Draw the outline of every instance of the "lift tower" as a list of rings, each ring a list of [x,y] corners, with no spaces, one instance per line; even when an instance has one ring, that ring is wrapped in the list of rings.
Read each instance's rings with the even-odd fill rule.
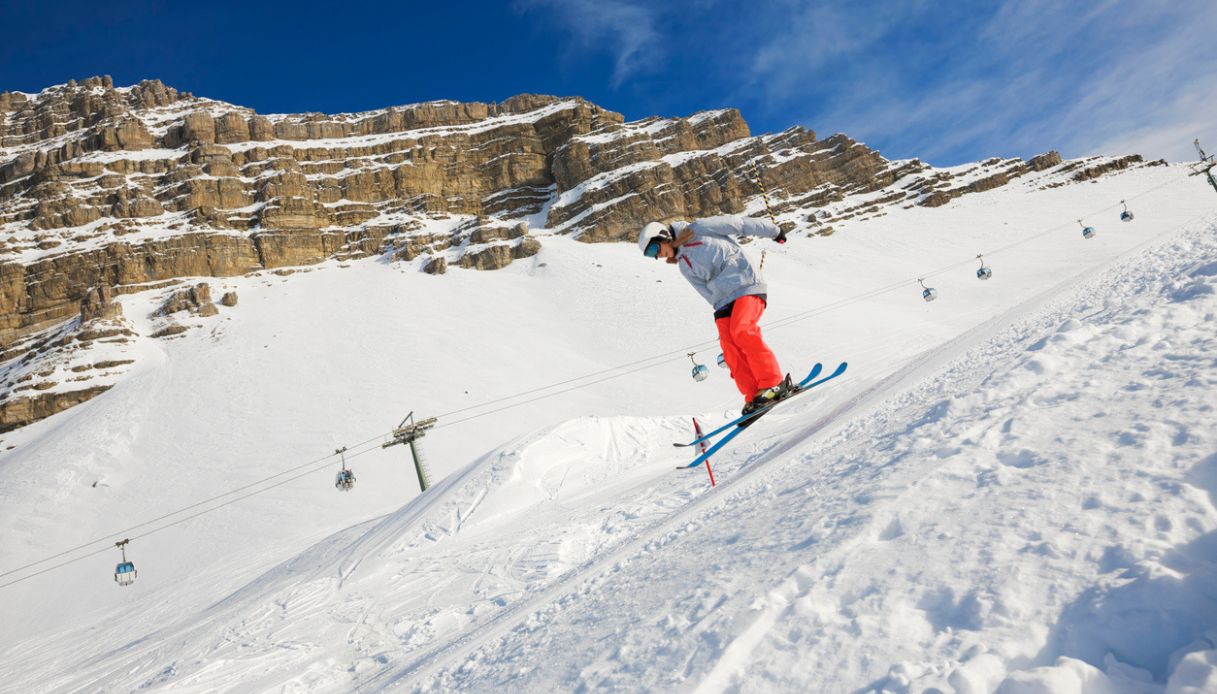
[[[416,444],[417,439],[423,437],[426,431],[436,424],[437,418],[433,417],[415,422],[412,410],[393,431],[391,435],[392,440],[381,445],[383,449],[400,444],[408,444],[411,452],[421,491],[425,492],[430,485],[427,472],[421,452]]]

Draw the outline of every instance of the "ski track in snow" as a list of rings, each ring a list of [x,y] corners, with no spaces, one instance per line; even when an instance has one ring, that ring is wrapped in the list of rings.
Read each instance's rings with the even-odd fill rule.
[[[957,691],[1180,691],[1217,685],[1217,471],[1216,398],[1217,227],[1209,220],[1145,242],[1084,274],[1056,273],[1057,286],[1021,285],[1026,293],[990,319],[981,312],[938,326],[929,310],[949,310],[950,293],[912,318],[929,326],[896,331],[903,344],[822,355],[830,369],[841,356],[855,365],[841,380],[768,416],[712,461],[720,486],[709,490],[703,471],[673,472],[691,454],[669,446],[691,433],[687,416],[618,416],[569,419],[516,439],[450,474],[401,509],[336,532],[285,563],[251,561],[258,574],[201,573],[181,583],[182,600],[165,589],[121,612],[103,604],[73,627],[37,633],[0,653],[3,691],[380,691]],[[138,402],[158,402],[153,368],[171,358],[157,351],[122,388]],[[114,432],[103,460],[130,458],[142,431],[134,428]],[[274,508],[226,520],[238,535],[273,516]],[[72,483],[87,479],[100,464],[90,459],[64,468]],[[858,366],[896,353],[902,361],[878,376]],[[73,502],[69,493],[44,486],[31,489],[47,504]],[[870,318],[880,324],[910,311],[896,304],[877,306]],[[77,412],[41,424],[43,432],[69,431]],[[73,450],[47,433],[32,445]],[[775,274],[800,270],[775,254]],[[629,290],[609,284],[614,301],[629,301]],[[857,271],[842,257],[841,276]]]

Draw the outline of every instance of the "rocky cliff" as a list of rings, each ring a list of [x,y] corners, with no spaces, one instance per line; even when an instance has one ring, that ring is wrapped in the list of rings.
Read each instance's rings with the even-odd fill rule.
[[[894,162],[841,134],[822,140],[804,127],[754,137],[736,109],[702,112],[689,117],[625,122],[622,116],[580,99],[522,94],[497,104],[433,102],[359,113],[260,115],[249,109],[177,91],[155,80],[116,88],[108,77],[96,77],[30,94],[0,93],[0,350],[11,356],[73,321],[79,330],[90,320],[81,313],[93,291],[138,291],[183,277],[219,277],[382,253],[440,275],[449,267],[495,269],[540,251],[534,227],[594,242],[626,238],[644,221],[731,213],[762,214],[756,175],[762,175],[781,220],[809,234],[833,233],[833,222],[874,214],[890,204],[941,205],[962,194],[995,188],[1029,171],[1062,166],[1059,156],[1000,160],[942,171],[913,160]],[[1072,165],[1089,177],[1139,162],[1135,159]],[[54,406],[14,406],[16,379],[9,386],[0,404],[33,418]]]

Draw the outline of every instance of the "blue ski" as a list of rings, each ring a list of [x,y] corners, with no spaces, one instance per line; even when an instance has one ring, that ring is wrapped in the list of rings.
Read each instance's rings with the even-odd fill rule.
[[[742,417],[730,424],[734,424],[740,421],[758,416],[768,411],[776,405],[837,377],[844,373],[847,367],[847,362],[842,362],[832,374],[816,381],[804,385],[792,396],[752,413],[746,417]],[[739,434],[744,431],[745,427],[737,427],[734,431],[730,431],[724,435],[708,449],[688,465],[684,466],[678,466],[677,469],[688,469],[696,467],[703,463]],[[812,374],[806,381],[815,378]],[[816,374],[819,371],[812,369]]]
[[[714,430],[704,434],[700,437],[687,443],[673,443],[674,447],[687,447],[694,446],[706,441],[731,428],[760,415],[776,402],[767,407],[739,417],[728,422]],[[812,380],[816,378],[822,370],[822,364],[816,363],[806,377],[797,383],[795,394],[808,387]]]
[[[765,411],[768,407],[744,415],[739,416],[713,431],[706,433],[688,443],[673,443],[672,447],[683,448],[694,446],[704,441],[708,441],[734,426],[739,426],[745,422],[752,424],[750,420]],[[820,376],[820,370],[824,370],[824,365],[817,362],[812,368],[811,372],[804,376],[802,381],[798,381],[795,386],[801,390],[811,383],[815,376]],[[774,407],[772,403],[769,407]]]

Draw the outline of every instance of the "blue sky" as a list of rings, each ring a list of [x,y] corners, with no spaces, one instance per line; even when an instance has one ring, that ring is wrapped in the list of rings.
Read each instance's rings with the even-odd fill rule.
[[[509,0],[502,2],[301,2],[289,3],[35,2],[0,0],[0,19],[8,29],[0,48],[0,90],[34,91],[74,78],[110,73],[121,86],[154,77],[182,90],[270,112],[353,111],[441,98],[493,101],[521,92],[580,95],[633,119],[729,106],[738,107],[757,134],[801,124],[824,136],[840,130],[894,158],[918,157],[941,166],[997,156],[1029,156],[1053,148],[1068,156],[1138,152],[1152,158],[1191,159],[1195,136],[1217,151],[1217,3],[1212,0],[857,0],[845,2],[698,0]]]

